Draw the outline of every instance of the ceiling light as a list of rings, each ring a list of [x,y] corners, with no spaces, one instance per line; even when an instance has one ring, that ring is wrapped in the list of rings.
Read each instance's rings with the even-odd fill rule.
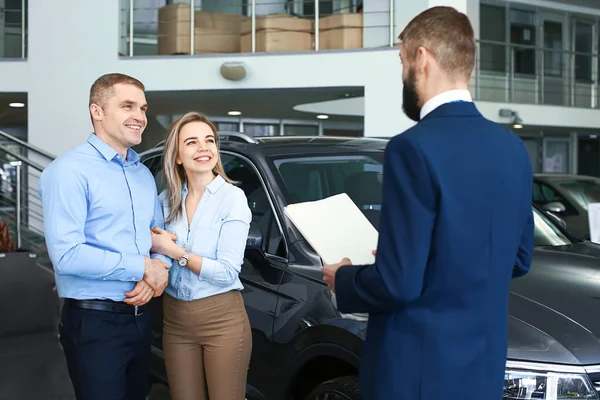
[[[514,123],[513,128],[518,129],[524,128],[523,127],[523,125],[521,124],[515,124]]]
[[[20,102],[12,102],[14,103],[9,103],[9,106],[13,108],[21,108],[25,107],[25,104]]]
[[[240,111],[233,110],[228,112],[228,115],[233,116],[238,116],[242,114],[241,111]]]
[[[330,116],[326,115],[320,114],[322,115],[317,115],[316,118],[318,119],[322,119],[324,120],[330,118],[328,117]]]

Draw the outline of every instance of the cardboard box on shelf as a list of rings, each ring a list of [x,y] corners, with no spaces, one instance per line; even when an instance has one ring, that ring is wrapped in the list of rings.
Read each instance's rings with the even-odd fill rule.
[[[238,53],[240,49],[240,25],[247,17],[237,14],[215,13],[198,10],[194,12],[194,53]],[[164,55],[169,54],[190,54],[190,43],[191,17],[189,4],[176,3],[159,8],[158,45],[158,54]]]
[[[300,18],[289,16],[285,14],[273,14],[265,16],[256,17],[256,52],[274,52],[307,51],[312,50],[314,41],[312,36],[313,26],[313,21],[309,19]],[[251,52],[252,35],[251,32],[252,27],[250,18],[241,24],[241,52]]]
[[[332,49],[354,49],[363,47],[363,17],[362,13],[344,13],[319,18],[319,49],[325,50]]]
[[[160,8],[158,12],[158,27],[157,31],[158,39],[158,54],[189,54],[190,50],[190,5],[181,3],[176,3]]]

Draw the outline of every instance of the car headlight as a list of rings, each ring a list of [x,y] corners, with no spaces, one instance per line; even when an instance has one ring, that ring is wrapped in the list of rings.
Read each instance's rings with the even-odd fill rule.
[[[508,361],[506,365],[503,398],[507,400],[536,399],[556,400],[569,399],[599,399],[598,395],[594,388],[583,367],[554,365],[523,362]]]

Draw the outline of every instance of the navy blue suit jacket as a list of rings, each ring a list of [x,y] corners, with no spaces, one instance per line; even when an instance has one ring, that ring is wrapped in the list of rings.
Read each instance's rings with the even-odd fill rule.
[[[369,400],[437,400],[441,399],[462,400],[501,399],[507,350],[508,295],[511,278],[526,274],[530,266],[533,244],[532,171],[527,151],[518,136],[483,117],[471,102],[453,102],[436,108],[414,127],[391,139],[386,148],[383,177],[383,199],[379,227],[379,240],[375,265],[341,267],[337,272],[335,286],[339,310],[344,313],[359,312],[370,313],[360,375],[362,397]]]

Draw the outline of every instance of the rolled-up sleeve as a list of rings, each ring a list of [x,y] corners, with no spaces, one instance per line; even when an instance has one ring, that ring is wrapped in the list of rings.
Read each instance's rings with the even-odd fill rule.
[[[217,259],[203,258],[199,279],[205,280],[212,284],[219,286],[227,286],[232,284],[239,275],[243,261],[245,248],[252,216],[245,195],[241,191],[236,193],[235,197],[230,204],[229,209],[220,230],[217,246]]]
[[[40,178],[39,185],[39,192],[43,207],[44,231],[48,252],[56,274],[61,275],[71,275],[89,279],[128,281],[139,281],[143,278],[145,262],[142,255],[120,253],[106,250],[87,244],[84,230],[87,218],[88,196],[87,182],[79,171],[84,167],[60,161],[46,168]]]

